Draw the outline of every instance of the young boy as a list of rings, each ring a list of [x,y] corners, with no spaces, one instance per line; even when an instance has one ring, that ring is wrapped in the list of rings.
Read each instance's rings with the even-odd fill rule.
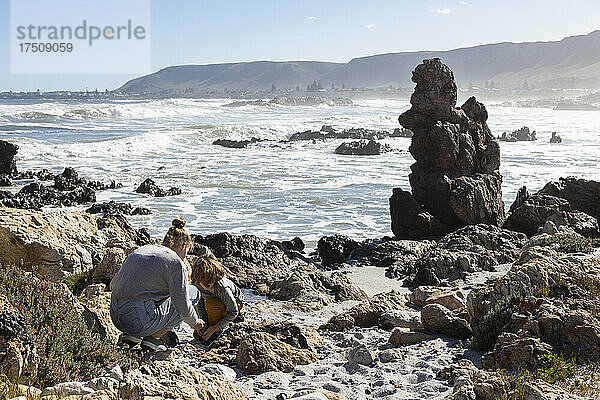
[[[204,331],[202,332],[195,330],[194,335],[195,339],[202,340],[209,345],[219,334],[230,326],[233,322],[237,322],[242,304],[242,294],[240,289],[230,280],[224,277],[225,270],[222,264],[211,254],[207,254],[198,258],[192,268],[191,279],[191,283],[198,288],[202,299],[198,305],[198,310],[201,319],[205,321]]]

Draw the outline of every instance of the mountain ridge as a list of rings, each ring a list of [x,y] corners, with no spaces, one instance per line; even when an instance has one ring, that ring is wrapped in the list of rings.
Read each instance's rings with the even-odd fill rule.
[[[116,90],[128,94],[185,93],[199,93],[217,90],[258,91],[268,90],[272,87],[293,89],[298,86],[303,89],[313,81],[320,82],[323,87],[340,86],[365,88],[394,87],[412,87],[410,80],[412,69],[425,58],[439,57],[454,70],[457,81],[465,85],[472,82],[476,84],[493,81],[495,86],[509,88],[520,87],[526,81],[537,87],[551,88],[600,87],[600,29],[584,35],[567,36],[559,41],[511,42],[501,42],[447,50],[433,50],[385,53],[353,58],[347,63],[320,61],[275,61],[261,60],[245,62],[207,64],[202,65],[190,64],[165,67],[151,74],[132,79]]]

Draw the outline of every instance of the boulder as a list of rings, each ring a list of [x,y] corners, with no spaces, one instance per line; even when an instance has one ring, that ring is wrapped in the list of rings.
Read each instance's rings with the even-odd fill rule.
[[[390,271],[397,271],[400,275],[405,269],[410,269],[410,265],[429,251],[435,245],[435,241],[422,240],[418,241],[408,240],[393,240],[388,238],[384,238],[380,240],[369,240],[359,243],[360,247],[352,251],[352,258],[357,261],[357,265],[374,266],[384,268],[388,268],[388,277],[395,277],[390,275]]]
[[[87,186],[77,186],[74,190],[62,192],[52,187],[48,187],[37,182],[33,182],[23,187],[20,191],[13,195],[12,194],[4,195],[2,199],[2,205],[5,207],[29,209],[40,209],[45,206],[68,207],[91,202],[95,202],[96,199],[95,190]]]
[[[347,358],[348,363],[353,364],[359,364],[368,366],[374,363],[375,358],[373,354],[367,347],[363,345],[353,347],[348,353]]]
[[[383,313],[379,320],[379,325],[384,329],[390,330],[397,327],[401,328],[418,329],[424,328],[422,327],[420,312],[408,309],[399,309],[397,310],[390,310]]]
[[[300,237],[296,237],[290,240],[285,240],[280,243],[288,250],[294,250],[299,252],[303,252],[305,248],[305,244]]]
[[[572,177],[560,178],[558,182],[549,182],[538,193],[545,194],[567,200],[573,210],[581,211],[595,218],[600,221],[600,187],[600,182],[591,180],[579,179]]]
[[[38,358],[34,344],[27,333],[25,323],[23,317],[19,311],[9,303],[7,298],[4,295],[0,295],[0,369],[5,376],[12,382],[27,383],[36,380],[38,365]]]
[[[355,241],[347,236],[339,234],[336,234],[332,236],[325,236],[320,239],[317,244],[317,249],[323,265],[326,266],[332,266],[333,264],[344,263],[353,251],[359,247],[359,243]]]
[[[519,192],[515,201],[511,207],[511,211],[504,224],[504,228],[524,233],[530,236],[536,234],[544,225],[547,221],[551,221],[558,225],[566,225],[572,227],[577,232],[585,236],[590,236],[595,237],[600,236],[600,232],[597,219],[580,211],[573,211],[568,200],[543,193],[528,195],[526,188],[522,188]],[[552,188],[548,186],[547,192],[552,192]]]
[[[536,130],[532,131],[527,127],[523,127],[511,132],[503,132],[502,136],[499,137],[499,140],[508,142],[527,141],[533,141],[537,140],[536,135]]]
[[[411,303],[419,307],[425,306],[429,304],[439,304],[447,308],[452,311],[461,309],[465,307],[465,299],[463,293],[457,290],[450,290],[440,289],[436,287],[420,286],[412,291],[409,296],[409,299]]]
[[[291,372],[296,365],[302,365],[311,363],[317,360],[317,356],[312,351],[305,349],[299,349],[279,340],[274,336],[264,332],[251,332],[246,337],[241,340],[237,350],[236,361],[236,365],[240,368],[247,374],[257,375],[269,371],[276,371]]]
[[[396,346],[401,346],[414,344],[426,341],[435,339],[435,337],[424,332],[408,329],[410,328],[394,328],[390,337],[389,342]]]
[[[110,306],[111,296],[109,291],[107,293],[105,284],[91,284],[84,289],[79,299],[80,312],[88,328],[93,333],[97,334],[100,339],[107,339],[116,345],[121,332],[114,326],[110,316]]]
[[[151,178],[147,178],[144,182],[142,182],[134,192],[139,193],[148,194],[154,197],[161,197],[179,195],[183,192],[181,189],[176,187],[172,187],[168,190],[164,190],[158,187],[158,186]]]
[[[93,268],[96,262],[100,262],[108,247],[134,248],[141,243],[146,244],[144,234],[132,228],[124,218],[118,221],[113,217],[106,217],[98,220],[93,216],[84,212],[58,211],[44,212],[4,208],[0,208],[0,263],[8,265],[18,265],[28,270],[35,269],[36,273],[48,279],[60,281],[67,276],[86,272]]]
[[[392,232],[399,238],[404,238],[415,239],[440,237],[450,232],[453,229],[435,217],[420,204],[411,193],[400,188],[394,188],[393,193],[389,200]]]
[[[438,304],[430,304],[422,308],[421,315],[421,319],[424,329],[426,330],[461,339],[466,339],[470,337],[472,333],[467,321],[452,314],[450,310],[443,306]]]
[[[543,342],[538,338],[519,338],[517,335],[504,333],[500,335],[493,351],[487,353],[482,356],[482,366],[487,369],[506,369],[516,371],[524,370],[529,371],[533,371],[542,366],[544,356],[548,356],[552,353],[553,347]]]
[[[17,172],[15,157],[18,151],[18,146],[9,142],[0,139],[0,174],[4,174],[9,176]]]
[[[243,391],[232,383],[220,377],[200,372],[194,368],[176,363],[170,360],[156,361],[146,364],[138,369],[128,371],[118,393],[118,398],[164,398],[209,400],[214,399],[237,400],[246,400],[247,398]]]
[[[379,143],[373,140],[368,141],[364,140],[356,141],[343,143],[336,148],[335,151],[336,154],[345,155],[379,155],[383,153],[391,151],[391,147],[387,144]]]
[[[412,79],[417,85],[411,99],[411,109],[399,116],[400,124],[414,133],[409,150],[416,161],[411,167],[409,178],[412,194],[395,191],[390,201],[390,213],[392,217],[392,230],[397,237],[436,236],[466,225],[479,223],[501,225],[505,217],[501,193],[501,176],[499,172],[500,156],[499,145],[487,126],[487,112],[484,106],[472,97],[460,108],[456,108],[457,90],[452,71],[436,57],[419,64],[413,73]],[[425,229],[413,223],[426,221]],[[414,202],[409,199],[412,195]]]
[[[514,261],[518,258],[521,247],[525,244],[527,237],[523,234],[514,232],[491,225],[480,224],[463,227],[445,236],[423,256],[415,261],[409,268],[404,269],[404,275],[398,277],[406,277],[403,285],[412,287],[423,286],[437,286],[444,281],[450,281],[464,278],[466,274],[481,271],[494,271],[496,266]]]
[[[320,329],[334,331],[342,331],[353,328],[354,326],[366,328],[378,326],[380,323],[380,319],[383,314],[391,310],[403,309],[406,302],[405,295],[395,291],[378,294],[367,300],[345,311],[330,318],[326,324],[322,325]]]

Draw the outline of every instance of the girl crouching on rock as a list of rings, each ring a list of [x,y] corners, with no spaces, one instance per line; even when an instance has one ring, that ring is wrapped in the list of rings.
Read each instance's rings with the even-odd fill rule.
[[[186,222],[182,219],[175,219],[163,240],[163,245],[146,245],[132,252],[125,260],[120,269],[111,281],[111,318],[116,327],[122,332],[120,342],[131,347],[135,345],[141,340],[141,347],[146,350],[155,351],[163,351],[167,349],[164,343],[176,344],[178,340],[173,330],[183,321],[196,331],[204,329],[204,322],[198,318],[195,307],[200,300],[199,290],[194,286],[188,284],[187,271],[183,262],[192,243],[190,235],[183,229]]]
[[[191,283],[197,287],[200,293],[202,299],[197,308],[201,318],[206,322],[206,327],[203,332],[198,331],[194,331],[194,337],[208,345],[223,331],[229,327],[232,323],[243,321],[240,311],[243,305],[242,300],[243,296],[240,289],[230,280],[224,277],[225,270],[222,264],[211,254],[208,252],[203,256],[199,257],[194,264],[192,268]]]

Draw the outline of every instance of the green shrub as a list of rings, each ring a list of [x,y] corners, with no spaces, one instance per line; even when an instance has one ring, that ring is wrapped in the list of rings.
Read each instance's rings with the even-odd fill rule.
[[[562,381],[574,375],[576,368],[574,360],[568,361],[565,360],[559,355],[551,353],[543,356],[541,361],[542,367],[537,369],[534,374],[534,378],[543,380],[549,383],[554,383],[558,381]]]
[[[502,331],[505,325],[509,322],[512,315],[515,310],[524,297],[523,295],[513,295],[497,303],[483,318],[479,323],[473,325],[472,347],[479,350],[488,350],[492,349],[498,337]]]
[[[29,274],[16,267],[0,267],[0,293],[6,295],[8,301],[22,313],[27,330],[36,347],[39,357],[38,379],[30,384],[43,388],[60,382],[78,380],[96,376],[107,367],[118,364],[127,369],[139,365],[139,360],[118,348],[107,339],[101,340],[97,334],[92,334],[74,305],[74,301],[62,285],[37,278],[33,274]]]

